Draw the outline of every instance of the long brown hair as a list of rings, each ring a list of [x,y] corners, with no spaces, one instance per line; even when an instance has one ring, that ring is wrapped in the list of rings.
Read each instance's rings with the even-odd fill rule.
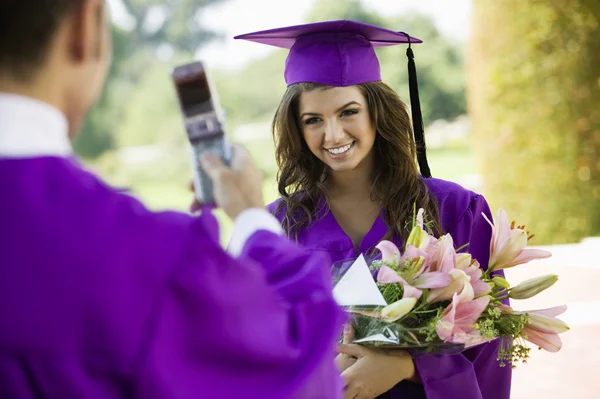
[[[374,144],[375,164],[371,194],[372,199],[380,201],[385,211],[384,218],[389,230],[384,239],[398,238],[402,240],[407,236],[415,207],[424,209],[429,220],[434,234],[442,234],[437,203],[430,195],[426,184],[421,180],[416,162],[416,147],[407,108],[395,91],[383,82],[370,82],[357,85],[365,98],[372,123],[376,128],[377,133]],[[318,89],[326,89],[330,87],[313,83],[298,83],[288,87],[276,112],[272,125],[276,151],[276,158],[279,169],[277,177],[278,191],[283,199],[276,210],[277,214],[285,207],[283,226],[288,235],[297,238],[298,232],[310,226],[319,210],[322,198],[327,196],[325,166],[317,157],[312,154],[302,136],[299,120],[299,100],[302,93]]]

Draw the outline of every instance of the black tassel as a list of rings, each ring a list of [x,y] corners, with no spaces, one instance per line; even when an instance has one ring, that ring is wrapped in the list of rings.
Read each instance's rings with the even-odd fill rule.
[[[418,84],[416,71],[416,67],[414,61],[414,55],[411,47],[410,36],[402,31],[403,34],[407,36],[409,45],[406,53],[408,60],[409,89],[413,127],[413,131],[416,145],[418,165],[422,176],[426,178],[432,177],[427,160],[423,121],[420,104],[418,89]]]

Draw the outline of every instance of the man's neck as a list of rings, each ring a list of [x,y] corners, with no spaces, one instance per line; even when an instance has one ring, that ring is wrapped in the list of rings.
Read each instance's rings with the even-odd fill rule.
[[[65,114],[64,103],[62,93],[50,77],[45,77],[40,74],[29,81],[23,81],[0,73],[0,92],[1,92],[24,96],[38,100],[50,105],[56,108],[64,114]]]

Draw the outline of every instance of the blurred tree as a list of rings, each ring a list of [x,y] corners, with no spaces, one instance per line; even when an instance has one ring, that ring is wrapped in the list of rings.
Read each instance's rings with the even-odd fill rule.
[[[228,126],[233,127],[241,123],[269,120],[272,116],[285,90],[285,84],[283,76],[284,70],[284,63],[288,52],[276,50],[264,58],[252,62],[239,72],[224,72],[215,71],[214,75],[217,89],[227,117]]]
[[[121,85],[118,84],[119,80],[119,76],[122,72],[123,66],[126,59],[127,45],[127,33],[113,25],[112,29],[113,41],[113,61],[109,72],[108,81],[116,84],[109,84],[86,120],[81,133],[76,138],[74,142],[74,149],[81,156],[87,158],[95,158],[113,146],[113,140],[112,133],[118,124],[121,113],[120,107],[115,107],[119,102],[119,97],[123,95]]]
[[[469,105],[485,182],[485,192],[492,206],[504,208],[521,223],[527,223],[537,234],[536,244],[575,242],[586,236],[600,233],[600,3],[596,0],[556,0],[552,1],[518,0],[491,1],[474,0],[474,26],[469,58]]]
[[[306,21],[308,23],[319,22],[329,20],[345,19],[358,21],[374,25],[385,26],[386,22],[382,16],[375,12],[369,11],[365,9],[363,3],[359,0],[317,0],[312,9],[307,16]]]
[[[130,35],[130,40],[135,47],[157,48],[165,45],[172,46],[180,51],[194,52],[201,44],[215,37],[215,33],[202,28],[199,23],[199,16],[206,7],[227,0],[122,0],[127,10],[135,19],[135,26]]]
[[[174,121],[173,115],[178,116],[177,111],[170,108],[166,111],[156,113],[161,107],[156,101],[167,96],[172,96],[172,88],[169,84],[167,64],[163,60],[168,59],[172,60],[185,55],[190,59],[194,51],[202,44],[219,35],[201,28],[198,22],[200,14],[207,6],[228,0],[122,0],[123,4],[134,19],[133,27],[128,31],[113,26],[113,63],[107,80],[106,89],[87,119],[82,131],[74,143],[75,151],[84,158],[96,158],[106,151],[122,145],[148,143],[151,138],[156,138],[158,133],[147,128],[151,121],[156,121],[158,116],[171,112],[169,120]],[[144,122],[138,127],[131,127],[132,121]],[[140,135],[145,135],[146,140],[140,139]],[[120,127],[124,123],[128,124],[126,128]],[[153,98],[156,103],[149,106]],[[149,108],[153,110],[153,114],[148,113]],[[161,105],[165,105],[164,98]]]

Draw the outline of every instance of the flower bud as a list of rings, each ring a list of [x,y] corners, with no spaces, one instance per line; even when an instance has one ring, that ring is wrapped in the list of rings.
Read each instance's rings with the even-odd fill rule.
[[[546,275],[527,280],[516,286],[511,289],[509,294],[509,298],[514,299],[527,299],[532,297],[552,286],[558,279],[558,275]]]
[[[561,320],[554,317],[551,317],[534,313],[529,313],[529,322],[527,323],[527,327],[544,333],[551,334],[557,334],[569,331],[569,328],[567,324]]]
[[[493,284],[498,287],[507,289],[510,288],[510,284],[508,282],[504,277],[500,276],[495,276],[492,279]]]
[[[387,306],[381,310],[381,315],[386,321],[391,322],[398,320],[403,317],[411,311],[414,307],[416,305],[417,299],[413,297],[408,297],[399,300]]]

